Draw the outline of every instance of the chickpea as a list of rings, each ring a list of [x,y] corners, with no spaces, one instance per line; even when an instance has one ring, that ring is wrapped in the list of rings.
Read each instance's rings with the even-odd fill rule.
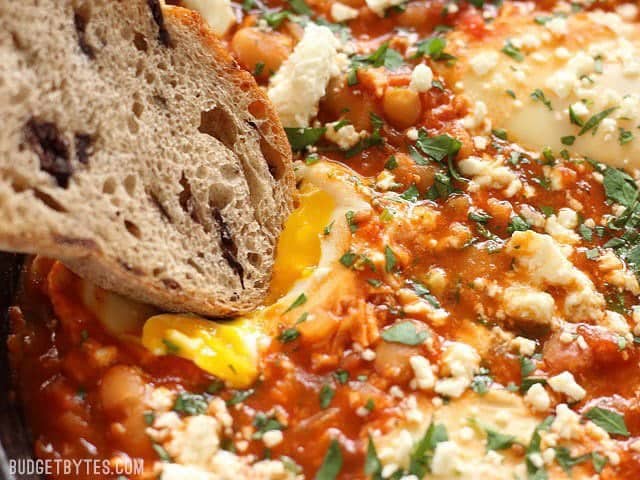
[[[430,9],[423,3],[410,2],[406,6],[405,10],[397,16],[397,20],[398,24],[404,27],[420,28],[428,24],[430,17]]]
[[[422,112],[422,108],[419,94],[411,89],[403,88],[389,87],[385,92],[383,99],[383,110],[386,117],[391,124],[397,128],[402,129],[407,128],[415,124],[419,119]]]
[[[374,367],[377,373],[383,377],[400,384],[409,382],[413,376],[413,372],[409,362],[410,357],[419,354],[419,349],[416,347],[382,341],[376,348],[376,358],[374,362]]]
[[[251,72],[255,72],[257,64],[263,64],[264,66],[257,78],[266,79],[274,72],[278,70],[281,65],[291,52],[293,47],[293,42],[290,37],[278,32],[264,32],[254,27],[247,27],[239,30],[234,34],[231,43],[231,47],[239,62],[243,67]]]
[[[112,421],[111,436],[124,451],[131,455],[142,455],[149,454],[151,447],[149,440],[145,432],[144,413],[146,409],[144,402],[145,384],[138,370],[128,366],[118,365],[109,369],[102,378],[100,389],[100,397],[106,418]]]
[[[355,90],[347,86],[345,79],[336,77],[330,81],[325,98],[322,102],[320,110],[325,113],[331,119],[339,118],[341,117],[351,122],[357,130],[371,130],[370,113],[376,112],[374,99],[368,94],[359,90]]]

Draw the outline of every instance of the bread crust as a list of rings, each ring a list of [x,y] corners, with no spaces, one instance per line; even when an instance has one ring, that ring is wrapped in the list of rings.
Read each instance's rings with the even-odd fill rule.
[[[156,82],[141,91],[160,91],[158,105],[137,99],[132,106],[143,110],[136,120],[143,136],[131,144],[131,152],[112,142],[121,142],[118,133],[99,129],[112,118],[101,110],[85,112],[71,89],[58,79],[59,72],[47,73],[47,58],[32,59],[29,43],[45,42],[25,24],[14,25],[9,8],[0,6],[0,25],[6,32],[21,26],[13,38],[6,34],[0,37],[0,55],[10,59],[0,73],[8,89],[0,102],[0,112],[6,113],[8,132],[0,137],[0,249],[45,255],[61,260],[78,274],[102,287],[166,310],[193,312],[208,316],[228,316],[249,311],[259,305],[267,292],[277,238],[292,207],[295,188],[290,149],[283,128],[265,94],[252,77],[239,66],[196,12],[173,6],[163,6],[164,25],[170,46],[152,43],[157,27],[146,17],[147,1],[133,0],[125,6],[92,0],[77,2],[51,0],[37,3],[26,1],[21,8],[31,24],[46,30],[60,18],[71,23],[69,12],[92,12],[78,47],[51,47],[50,57],[69,56],[73,70],[90,78],[100,69],[100,87],[118,102],[131,102],[120,82],[136,90],[135,78],[110,56],[115,54],[110,45],[101,46],[91,22],[125,24],[129,16],[140,14],[139,22],[123,26],[124,36],[135,36],[136,48],[166,68],[187,85]],[[199,93],[182,72],[191,72],[213,82]],[[34,80],[50,88],[34,87],[25,100],[14,102],[14,91],[31,87]],[[170,129],[185,130],[164,134],[155,112],[169,116]],[[128,198],[119,184],[113,193],[109,181],[115,176],[132,198]],[[182,107],[188,111],[183,125],[174,118]],[[185,98],[186,107],[174,102],[167,92]],[[246,109],[238,113],[229,108],[230,99]],[[51,96],[62,98],[59,108],[47,103]],[[83,124],[103,134],[79,131]],[[157,138],[147,146],[149,132],[157,132]],[[78,142],[86,135],[91,139],[89,147]],[[83,115],[66,118],[75,107]],[[102,193],[93,188],[105,179]],[[216,123],[208,132],[206,122]],[[233,142],[224,136],[231,130]]]

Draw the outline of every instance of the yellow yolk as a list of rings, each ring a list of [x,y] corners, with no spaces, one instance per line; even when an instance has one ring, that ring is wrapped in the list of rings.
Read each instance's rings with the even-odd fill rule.
[[[299,193],[300,206],[288,217],[277,245],[276,257],[270,291],[266,304],[268,305],[276,301],[289,291],[295,282],[310,275],[318,264],[321,254],[321,236],[327,227],[335,206],[334,199],[327,193],[308,183],[304,183]]]
[[[222,323],[207,320],[194,315],[174,314],[163,314],[151,317],[146,322],[143,329],[142,340],[143,345],[156,355],[172,354],[193,361],[197,366],[227,382],[235,388],[245,388],[256,380],[258,373],[258,338],[260,334],[258,327],[249,319],[239,319]]]

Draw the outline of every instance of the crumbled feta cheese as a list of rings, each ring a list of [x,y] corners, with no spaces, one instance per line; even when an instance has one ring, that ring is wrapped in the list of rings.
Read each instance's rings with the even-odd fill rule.
[[[463,120],[463,124],[466,128],[470,129],[474,129],[482,126],[487,118],[488,112],[488,107],[484,102],[480,101],[476,101],[473,106],[470,113]]]
[[[339,42],[329,28],[309,22],[306,27],[302,38],[288,58],[271,78],[268,90],[268,94],[275,107],[284,126],[289,127],[305,127],[309,125],[309,120],[316,115],[319,101],[325,94],[330,78],[340,73],[340,65],[338,53]]]
[[[584,398],[586,394],[585,389],[580,386],[575,380],[572,373],[568,371],[565,371],[548,379],[548,385],[556,392],[565,394],[571,401],[578,401]]]
[[[565,36],[568,32],[568,27],[566,18],[560,17],[561,16],[556,16],[545,23],[545,27],[549,30],[556,36]]]
[[[376,352],[371,349],[367,348],[368,349],[363,350],[361,354],[361,358],[366,361],[371,361],[375,360],[376,356]]]
[[[220,36],[224,35],[229,28],[236,22],[236,18],[232,8],[230,0],[185,0],[181,3],[187,8],[198,11],[202,17],[206,20],[213,32]]]
[[[605,313],[605,317],[603,325],[607,328],[613,332],[622,335],[626,335],[630,332],[630,328],[624,316],[618,313],[613,311],[607,310]]]
[[[557,405],[555,418],[551,426],[551,431],[558,434],[559,437],[563,439],[572,439],[577,435],[580,429],[580,416],[569,408],[566,404],[562,403],[562,404]]]
[[[485,51],[479,52],[473,56],[469,59],[469,63],[474,72],[479,76],[483,76],[485,75],[495,68],[498,63],[499,57],[498,53],[492,50]]]
[[[447,441],[437,443],[431,465],[431,470],[434,475],[454,475],[457,473],[459,458],[460,454],[461,454],[459,446],[453,441]]]
[[[331,16],[335,22],[345,22],[357,18],[359,14],[358,10],[340,2],[334,2],[331,7]]]
[[[602,319],[605,302],[604,297],[596,291],[594,285],[586,274],[574,266],[564,255],[561,246],[550,235],[540,234],[529,230],[524,232],[516,231],[506,245],[506,252],[517,260],[516,267],[523,273],[527,273],[532,284],[542,287],[549,286],[563,287],[567,293],[564,304],[564,314],[573,322],[586,320],[597,321]]]
[[[555,309],[555,301],[553,297],[546,292],[535,289],[525,285],[517,285],[505,288],[502,300],[505,313],[511,317],[543,325],[550,325],[552,320]]]
[[[336,144],[343,150],[347,150],[354,146],[359,142],[363,135],[363,132],[357,132],[354,126],[350,124],[340,126],[337,131],[336,128],[339,122],[325,124],[326,129],[325,136],[328,140]]]
[[[528,390],[524,398],[525,402],[532,407],[535,411],[546,411],[549,409],[551,401],[549,396],[543,385],[539,383],[534,383]]]
[[[384,17],[387,9],[404,3],[405,0],[366,0],[366,3],[369,8],[380,17]]]
[[[419,136],[418,128],[412,127],[406,131],[406,135],[409,140],[414,141],[418,140]]]
[[[432,390],[435,384],[435,378],[432,367],[428,359],[422,356],[415,355],[410,357],[409,361],[414,373],[416,389],[425,390]]]
[[[458,162],[458,167],[463,175],[469,176],[473,177],[473,182],[482,187],[487,187],[499,189],[511,188],[511,185],[517,184],[517,191],[521,187],[521,183],[515,173],[509,168],[503,164],[503,160],[500,156],[494,159],[483,158],[476,156],[470,156]]]
[[[545,226],[545,232],[552,236],[558,242],[571,245],[578,243],[580,240],[580,236],[571,229],[566,227],[560,222],[558,217],[554,214],[552,214],[546,219]]]
[[[219,447],[220,424],[215,418],[204,415],[195,415],[185,419],[181,429],[172,431],[172,438],[165,446],[166,450],[177,463],[189,465],[206,466],[217,451]]]
[[[589,110],[584,102],[580,101],[571,105],[571,109],[574,113],[576,116],[580,117],[585,116],[589,114]]]
[[[267,448],[272,448],[281,443],[283,439],[283,435],[282,431],[278,430],[269,430],[263,434],[262,438],[263,442]]]
[[[481,150],[481,151],[486,149],[489,143],[489,141],[488,137],[484,136],[476,136],[474,137],[473,138],[473,142],[476,149]]]
[[[411,77],[409,88],[415,91],[420,93],[428,91],[432,86],[433,77],[433,73],[429,66],[425,64],[419,64],[414,68],[412,72]]]
[[[440,394],[448,397],[455,398],[459,397],[468,388],[472,381],[474,373],[479,369],[480,357],[474,348],[466,344],[458,342],[452,342],[445,350],[442,357],[442,365],[441,372],[450,377],[440,379],[436,382],[435,391]]]
[[[511,340],[511,345],[516,348],[518,352],[522,355],[526,356],[530,356],[534,354],[536,347],[536,342],[527,338],[518,336]]]

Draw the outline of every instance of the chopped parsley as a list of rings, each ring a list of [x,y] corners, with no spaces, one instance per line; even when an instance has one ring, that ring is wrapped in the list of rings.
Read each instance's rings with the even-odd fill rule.
[[[171,341],[163,337],[162,342],[165,346],[167,353],[172,354],[176,354],[180,351],[180,347]]]
[[[227,401],[227,406],[231,406],[239,404],[245,401],[245,400],[256,392],[252,389],[248,389],[246,390],[242,390],[236,391],[232,397]]]
[[[415,184],[412,184],[410,187],[401,194],[400,193],[400,198],[401,198],[410,202],[416,202],[419,198],[420,197],[420,193]]]
[[[393,155],[391,155],[387,160],[385,163],[384,168],[391,171],[398,167],[397,158]]]
[[[555,458],[557,462],[567,475],[571,475],[571,471],[572,467],[579,464],[587,461],[591,459],[593,455],[589,454],[581,455],[577,457],[573,457],[570,452],[568,448],[564,446],[558,446],[554,448],[555,452]]]
[[[180,392],[176,398],[173,408],[174,411],[190,415],[199,415],[205,413],[208,407],[208,401],[203,395],[186,392]]]
[[[469,212],[468,215],[469,220],[484,224],[488,223],[493,217],[485,211],[478,209],[479,210],[474,210]]]
[[[162,462],[172,462],[172,458],[171,457],[168,453],[161,445],[154,442],[153,444],[152,442],[152,447],[155,452],[158,456]]]
[[[307,297],[305,293],[301,293],[287,309],[284,313],[286,313],[302,305],[307,302]]]
[[[396,266],[397,261],[396,258],[395,254],[391,248],[387,245],[384,250],[385,262],[385,271],[389,273],[393,272]]]
[[[625,423],[624,416],[612,410],[598,407],[593,407],[584,414],[584,417],[590,420],[608,433],[616,435],[620,435],[626,437],[630,435]]]
[[[530,224],[523,218],[520,215],[514,214],[511,218],[509,223],[507,227],[507,231],[511,234],[517,231],[526,231],[531,228]]]
[[[313,145],[319,141],[326,131],[326,128],[322,127],[307,127],[303,128],[295,127],[287,127],[285,130],[290,144],[293,151],[301,151],[308,147]]]
[[[392,343],[397,343],[412,346],[422,344],[429,336],[428,332],[423,330],[418,331],[414,323],[406,320],[405,322],[397,323],[389,327],[382,331],[381,336],[384,341]]]
[[[256,428],[256,432],[252,436],[253,439],[261,439],[264,434],[269,431],[282,430],[286,427],[272,415],[266,415],[261,412],[256,414],[252,425]]]
[[[364,469],[364,473],[373,479],[378,480],[382,478],[382,464],[377,454],[376,447],[370,435],[368,441],[367,450],[365,460]]]
[[[358,226],[355,220],[355,212],[351,210],[350,210],[345,213],[345,217],[348,225],[351,232],[352,233],[356,232],[358,228]]]
[[[585,135],[584,134],[592,130],[592,135],[595,135],[601,122],[618,108],[616,107],[611,107],[600,112],[594,115],[587,120],[582,127],[577,136]]]
[[[419,478],[423,478],[431,469],[431,463],[437,444],[448,440],[448,434],[445,425],[441,424],[431,423],[423,436],[418,442],[414,448],[410,456],[409,474],[414,475]]]
[[[537,88],[530,94],[531,98],[535,101],[539,101],[545,105],[549,110],[553,110],[552,104],[551,104],[550,100],[548,100],[544,93],[541,89]]]
[[[286,344],[294,341],[299,338],[300,332],[297,328],[291,327],[282,331],[278,337],[279,341]]]
[[[506,41],[501,51],[505,54],[513,59],[518,62],[522,62],[525,58],[524,55],[519,48],[514,45],[511,40],[506,40]]]
[[[448,62],[455,61],[456,57],[444,51],[446,47],[446,39],[441,37],[431,37],[416,43],[417,51],[413,58],[419,58],[425,56],[427,56],[436,61],[444,61]]]
[[[336,439],[333,439],[330,444],[322,464],[316,474],[315,480],[335,480],[342,469],[343,462],[343,458],[339,443]]]
[[[627,144],[633,140],[634,136],[632,132],[623,128],[619,128],[619,135],[618,140],[620,145],[624,145]]]
[[[328,408],[335,395],[335,391],[329,384],[324,384],[321,388],[319,395],[320,405],[321,408],[324,409]]]

